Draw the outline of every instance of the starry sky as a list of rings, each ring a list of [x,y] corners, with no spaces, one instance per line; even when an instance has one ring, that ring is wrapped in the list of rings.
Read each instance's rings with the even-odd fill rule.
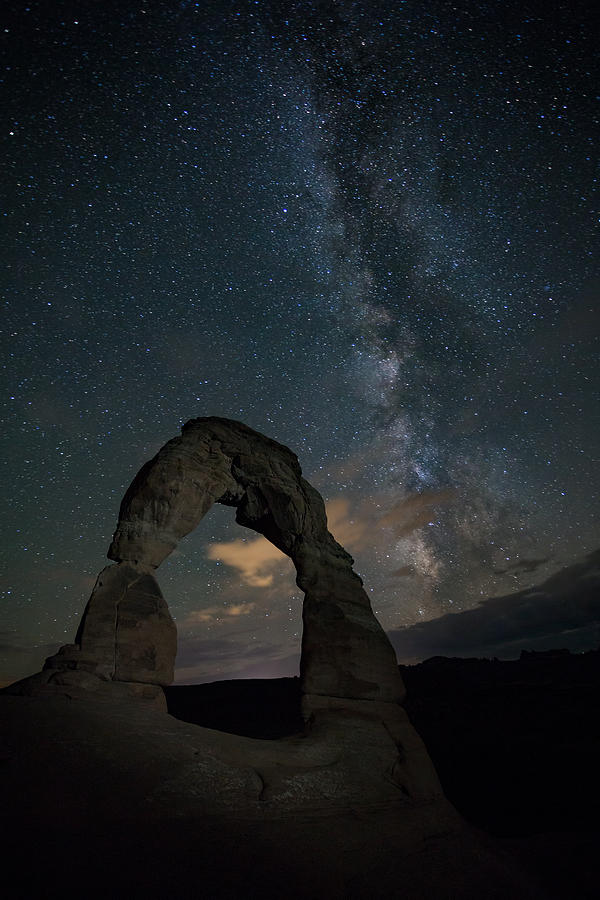
[[[6,0],[1,31],[2,147],[2,318],[3,494],[1,682],[29,674],[73,635],[115,528],[121,497],[137,470],[191,417],[217,415],[238,419],[295,450],[307,477],[326,499],[331,531],[349,551],[403,663],[439,653],[515,657],[523,647],[587,649],[600,643],[598,490],[598,327],[596,49],[591,2],[346,2],[86,0]],[[231,508],[216,507],[156,573],[180,632],[177,681],[290,675],[298,672],[302,601],[291,562],[263,539],[235,524]]]

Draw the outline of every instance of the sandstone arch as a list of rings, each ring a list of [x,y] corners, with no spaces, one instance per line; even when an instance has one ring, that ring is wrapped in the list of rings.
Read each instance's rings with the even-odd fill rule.
[[[241,895],[257,873],[256,860],[270,860],[265,869],[297,849],[297,874],[311,870],[311,882],[303,896],[315,896],[312,869],[324,868],[330,875],[320,896],[368,896],[384,877],[391,893],[416,882],[418,896],[431,896],[472,870],[474,890],[460,896],[480,896],[503,870],[489,863],[479,843],[460,843],[468,833],[445,799],[425,747],[398,703],[404,692],[392,648],[375,618],[350,557],[328,532],[322,497],[304,480],[293,452],[238,422],[213,417],[192,420],[140,470],[125,495],[108,555],[113,562],[99,574],[75,640],[46,661],[45,670],[4,689],[1,694],[31,695],[24,704],[19,697],[2,697],[19,751],[5,768],[7,783],[27,813],[24,838],[30,838],[32,808],[22,798],[33,797],[34,821],[52,832],[83,835],[85,842],[121,826],[124,848],[130,848],[131,830],[149,822],[140,835],[161,835],[181,821],[175,844],[199,854],[198,884],[213,872],[209,892],[220,897],[221,866],[215,864],[214,848],[227,869],[242,845],[249,848],[238,883]],[[172,681],[176,631],[153,573],[183,535],[192,530],[215,501],[235,506],[237,521],[265,535],[293,560],[305,598],[301,670],[306,728],[302,733],[274,741],[255,740],[191,725],[165,715],[163,685]],[[432,891],[423,873],[438,871]],[[514,894],[513,884],[504,890],[502,879],[498,897]],[[433,867],[423,867],[424,854],[432,851]]]
[[[297,583],[304,593],[301,674],[304,695],[396,702],[404,695],[393,649],[372,611],[360,578],[352,571],[352,559],[328,532],[324,504],[318,492],[304,479],[296,456],[286,447],[236,421],[211,417],[191,420],[183,427],[181,436],[170,441],[140,471],[125,494],[108,556],[118,564],[102,572],[75,641],[85,655],[100,657],[95,673],[112,680],[163,684],[170,682],[175,651],[171,621],[152,573],[173,550],[180,539],[194,529],[215,502],[236,507],[236,521],[262,534],[291,558],[297,572]]]
[[[302,476],[298,460],[289,449],[238,422],[215,417],[193,419],[138,472],[121,503],[118,524],[107,555],[114,561],[99,574],[74,641],[46,660],[43,671],[6,689],[9,693],[76,698],[91,712],[99,701],[118,711],[125,702],[125,718],[140,717],[143,704],[131,705],[132,699],[150,700],[152,708],[166,710],[162,686],[172,682],[176,647],[175,627],[153,572],[189,531],[193,530],[215,501],[236,507],[236,521],[264,535],[293,560],[298,584],[304,593],[301,680],[306,733],[278,741],[256,741],[197,728],[191,742],[202,748],[204,775],[186,762],[179,776],[184,793],[196,783],[206,805],[245,807],[270,799],[274,810],[314,805],[392,801],[401,803],[440,796],[440,785],[423,745],[399,704],[404,692],[393,649],[375,617],[359,577],[352,570],[352,559],[328,532],[323,498]],[[222,774],[239,782],[239,790],[222,792]]]

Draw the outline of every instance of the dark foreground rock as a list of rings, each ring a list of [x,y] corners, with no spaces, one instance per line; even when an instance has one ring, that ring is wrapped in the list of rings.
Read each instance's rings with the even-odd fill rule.
[[[166,688],[170,716],[127,696],[91,703],[80,698],[0,696],[2,818],[6,859],[21,877],[12,896],[161,897],[435,898],[510,897],[593,898],[597,894],[600,736],[597,721],[600,682],[599,653],[527,655],[517,662],[436,659],[402,670],[409,689],[406,705],[423,736],[458,815],[441,795],[390,799],[388,783],[381,802],[381,771],[369,763],[381,752],[364,731],[333,730],[304,749],[299,679],[258,680]],[[355,736],[359,750],[330,756],[331,747],[351,743]],[[369,739],[372,753],[359,752]],[[310,782],[312,797],[302,799]]]
[[[229,735],[185,723],[138,701],[94,702],[50,696],[19,697],[0,696],[0,728],[3,735],[1,781],[5,884],[14,884],[10,898],[59,897],[162,898],[395,898],[530,898],[546,896],[513,858],[463,821],[439,793],[390,800],[389,787],[382,784],[379,769],[370,767],[373,754],[354,753],[346,730],[337,728],[335,714],[324,732],[305,747],[302,735],[275,742]],[[371,739],[368,725],[364,734],[357,734],[359,750]]]
[[[524,653],[519,661],[435,658],[419,665],[400,668],[409,691],[405,705],[432,758],[447,797],[466,819],[495,837],[496,844],[508,850],[525,870],[535,875],[552,897],[595,898],[600,877],[600,779],[597,762],[600,757],[600,651],[578,654],[557,651],[545,653]],[[276,679],[170,687],[166,691],[170,713],[187,721],[256,737],[279,737],[292,732],[299,715],[300,693],[298,679]]]
[[[470,821],[500,837],[517,837],[541,832],[592,831],[600,829],[600,777],[598,773],[600,746],[600,650],[571,655],[568,651],[524,652],[519,660],[455,659],[437,657],[415,666],[401,668],[408,692],[405,708],[427,747],[448,797]]]

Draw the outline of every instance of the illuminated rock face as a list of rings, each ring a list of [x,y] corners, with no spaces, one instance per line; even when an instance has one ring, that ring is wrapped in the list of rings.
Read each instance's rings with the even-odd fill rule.
[[[96,661],[94,673],[106,680],[167,685],[173,681],[177,639],[175,626],[159,587],[151,573],[124,564],[116,566],[108,566],[99,574],[76,637],[76,646]]]
[[[183,427],[181,436],[170,441],[137,473],[121,504],[118,524],[107,556],[117,563],[102,570],[87,605],[74,644],[66,646],[47,660],[43,672],[21,683],[20,692],[52,687],[97,690],[107,683],[129,685],[131,694],[164,700],[160,686],[172,683],[176,648],[176,630],[153,573],[183,537],[193,530],[215,502],[235,507],[237,522],[262,534],[294,562],[298,586],[304,591],[301,678],[306,718],[326,715],[357,700],[363,716],[365,700],[395,705],[405,696],[392,646],[374,615],[360,579],[352,570],[352,559],[329,532],[322,497],[303,477],[297,458],[289,449],[236,421],[214,417],[191,420]]]
[[[328,532],[324,504],[318,492],[303,478],[297,458],[289,449],[235,421],[213,417],[190,420],[182,429],[182,435],[168,442],[139,472],[122,501],[118,525],[107,556],[119,564],[104,571],[103,575],[122,585],[124,576],[116,573],[120,567],[151,579],[151,573],[173,550],[180,539],[194,529],[215,502],[236,507],[236,521],[260,533],[291,558],[296,568],[298,585],[304,592],[301,670],[303,690],[310,708],[310,695],[350,699],[395,702],[403,698],[403,688],[392,647],[374,615],[360,579],[352,570],[352,559]],[[169,652],[174,660],[172,628],[163,610],[155,610],[152,628],[146,627],[146,615],[140,606],[139,631],[145,646],[137,653],[135,628],[130,628],[121,641],[122,670],[113,667],[112,679],[168,684]],[[95,644],[105,657],[115,642],[103,635],[110,626],[110,612],[97,596],[98,587],[92,596],[76,642],[93,655]],[[156,670],[153,675],[149,640],[154,641]],[[125,607],[133,606],[126,598]]]
[[[374,615],[360,579],[352,570],[352,559],[328,532],[324,504],[318,492],[304,479],[296,456],[287,448],[237,422],[213,417],[192,420],[142,468],[125,494],[108,556],[114,561],[98,577],[75,640],[47,660],[43,671],[5,690],[14,694],[57,695],[86,701],[96,697],[105,710],[116,709],[125,699],[129,716],[140,715],[147,705],[167,710],[161,686],[172,682],[176,648],[175,628],[153,572],[216,502],[236,507],[236,521],[263,535],[294,561],[299,586],[304,592],[301,680],[306,731],[281,741],[254,741],[198,728],[206,779],[193,793],[218,807],[245,808],[255,786],[256,812],[267,798],[274,810],[389,802],[404,804],[442,797],[440,785],[425,748],[398,702],[405,696],[394,652]],[[189,795],[189,785],[200,777],[196,757],[176,775]],[[248,771],[257,773],[254,787],[246,785]],[[231,784],[239,782],[239,790],[222,791],[222,783]]]

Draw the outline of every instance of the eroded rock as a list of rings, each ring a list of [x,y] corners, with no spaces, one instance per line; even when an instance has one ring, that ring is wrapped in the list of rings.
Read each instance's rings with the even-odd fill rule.
[[[190,420],[182,429],[182,435],[168,442],[138,473],[124,496],[108,555],[116,564],[105,568],[98,577],[74,642],[46,661],[45,670],[53,671],[52,679],[57,685],[56,671],[80,672],[81,685],[92,677],[105,681],[165,685],[172,682],[176,648],[176,630],[153,572],[216,502],[235,507],[237,522],[260,533],[291,558],[297,571],[297,584],[304,591],[301,678],[307,719],[311,714],[311,697],[325,696],[351,700],[369,700],[397,704],[405,694],[392,646],[374,615],[360,578],[352,571],[353,560],[328,531],[324,503],[318,492],[304,479],[296,456],[286,447],[236,421],[214,417]]]
[[[96,674],[109,680],[167,685],[173,681],[176,647],[176,629],[158,584],[152,574],[124,563],[114,566],[108,566],[100,573],[86,609],[76,637],[76,644],[81,647],[81,651],[97,658]]]
[[[176,630],[153,572],[216,502],[235,507],[237,522],[260,533],[291,558],[297,571],[297,584],[304,591],[301,678],[307,719],[311,714],[310,697],[322,696],[353,700],[373,700],[396,704],[405,694],[392,646],[374,615],[360,578],[352,571],[353,560],[328,531],[324,503],[318,492],[304,479],[296,456],[286,447],[236,421],[214,417],[190,420],[182,429],[182,435],[168,442],[137,474],[124,497],[108,555],[116,564],[105,568],[98,577],[74,642],[46,661],[45,670],[80,672],[82,684],[90,675],[105,681],[165,685],[172,682],[176,648]]]
[[[352,559],[328,531],[324,503],[318,492],[303,477],[297,458],[288,448],[236,421],[212,417],[191,420],[183,427],[181,436],[168,442],[153,459],[142,468],[128,490],[121,505],[119,522],[107,556],[119,564],[150,572],[170,554],[181,538],[193,530],[215,501],[236,507],[236,521],[262,534],[293,560],[297,573],[297,583],[304,593],[301,675],[305,694],[398,702],[404,695],[393,649],[373,613],[359,577],[352,570]],[[88,627],[85,622],[80,636],[84,647]]]
[[[480,897],[496,879],[496,868],[485,865],[472,883],[475,890],[462,894],[452,887],[457,875],[479,866],[480,847],[454,860],[456,840],[461,838],[463,825],[444,797],[427,752],[399,704],[404,692],[393,649],[373,613],[351,558],[329,533],[322,499],[304,478],[292,451],[237,422],[218,418],[193,419],[141,469],[125,495],[108,557],[115,562],[100,572],[75,640],[48,659],[43,671],[4,691],[29,697],[3,697],[7,735],[28,753],[12,751],[4,779],[27,812],[27,836],[33,809],[35,822],[60,822],[61,845],[66,822],[91,846],[90,824],[111,835],[115,822],[126,822],[128,836],[147,824],[160,839],[175,820],[184,823],[188,847],[190,824],[210,837],[219,822],[223,830],[205,852],[193,882],[206,884],[207,872],[215,871],[218,889],[225,867],[215,862],[214,846],[226,846],[227,867],[248,843],[248,835],[258,835],[254,846],[270,860],[281,860],[297,843],[302,873],[308,859],[318,862],[310,871],[309,897],[367,896],[385,876],[385,896],[416,879],[423,888],[414,897],[439,896],[438,886],[450,884],[453,897]],[[277,741],[256,740],[183,723],[165,715],[163,685],[172,681],[176,630],[152,573],[216,501],[236,508],[236,521],[264,535],[293,560],[304,596],[301,671],[305,730]],[[244,891],[258,870],[251,845],[249,873],[236,883],[236,896]],[[448,855],[431,890],[422,874],[440,866],[440,839]],[[313,870],[331,873],[324,890],[315,891]],[[371,856],[365,860],[365,835],[371,835]],[[382,835],[387,835],[386,857],[380,864]],[[406,860],[414,859],[413,875],[406,880]],[[433,866],[423,866],[424,852],[433,853]],[[514,895],[512,884],[497,896]],[[243,840],[233,840],[243,823]],[[204,837],[193,846],[205,847]]]

